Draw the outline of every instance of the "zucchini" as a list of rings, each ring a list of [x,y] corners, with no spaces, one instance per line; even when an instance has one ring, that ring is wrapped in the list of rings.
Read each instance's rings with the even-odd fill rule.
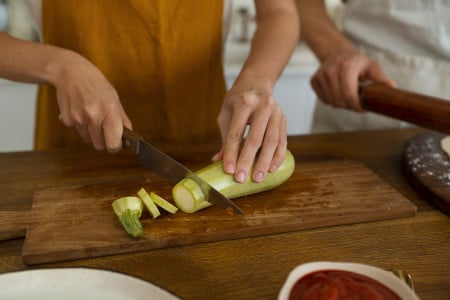
[[[233,175],[225,173],[223,169],[223,162],[219,161],[211,164],[197,171],[196,174],[211,185],[218,191],[230,199],[258,193],[272,189],[282,184],[293,174],[295,167],[295,161],[291,152],[287,149],[285,158],[280,167],[274,172],[267,174],[263,182],[255,183],[250,177],[245,183],[239,183],[235,181]],[[172,189],[173,199],[180,210],[186,213],[192,213],[212,205],[212,203],[206,201],[204,192],[200,186],[193,179],[186,177],[177,183]],[[253,172],[253,166],[250,171]]]
[[[157,194],[153,192],[151,192],[150,195],[151,198],[156,205],[163,209],[172,214],[176,213],[178,210],[178,208],[163,198]]]
[[[148,194],[144,188],[141,188],[137,193],[139,197],[143,202],[149,212],[152,217],[153,218],[157,218],[160,214],[160,212],[158,208],[151,197]]]
[[[139,238],[143,236],[143,228],[141,224],[139,219],[142,213],[143,209],[143,203],[140,198],[136,197],[128,196],[130,197],[123,197],[116,200],[111,204],[115,213],[126,232],[133,238]]]

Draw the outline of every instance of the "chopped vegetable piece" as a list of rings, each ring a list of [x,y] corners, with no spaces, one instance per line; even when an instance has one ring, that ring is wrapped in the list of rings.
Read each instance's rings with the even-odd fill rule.
[[[157,218],[160,214],[160,212],[158,208],[155,204],[153,200],[143,187],[137,193],[140,198],[144,203],[150,214],[151,214],[152,218]]]
[[[143,209],[143,205],[142,200],[137,197],[130,196],[117,199],[112,204],[113,209],[120,222],[125,230],[131,237],[135,238],[139,238],[143,236],[143,228],[141,224],[139,219],[142,213]]]
[[[222,161],[216,162],[196,172],[196,174],[224,195],[230,199],[253,194],[269,190],[274,188],[285,182],[292,174],[295,168],[295,161],[291,152],[287,149],[285,159],[279,168],[274,172],[267,174],[264,181],[259,183],[254,182],[249,178],[245,183],[239,183],[234,180],[234,176],[224,172]],[[173,199],[180,210],[187,213],[192,213],[212,205],[210,202],[206,201],[204,192],[200,186],[193,179],[186,177],[176,184],[172,189]],[[254,171],[252,166],[251,172]]]
[[[173,214],[177,212],[178,210],[178,208],[160,196],[153,192],[152,193],[151,191],[150,196],[154,203],[168,212]]]

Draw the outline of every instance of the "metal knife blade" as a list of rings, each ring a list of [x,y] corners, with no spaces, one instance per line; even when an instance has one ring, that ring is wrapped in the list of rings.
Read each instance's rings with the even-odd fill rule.
[[[124,128],[123,137],[123,142],[125,146],[129,148],[138,156],[140,164],[164,178],[175,184],[185,177],[189,177],[196,181],[200,186],[205,194],[207,201],[213,204],[223,208],[231,207],[235,213],[243,215],[243,211],[233,202],[219,192],[209,184],[189,169],[147,142],[139,135],[127,128]]]

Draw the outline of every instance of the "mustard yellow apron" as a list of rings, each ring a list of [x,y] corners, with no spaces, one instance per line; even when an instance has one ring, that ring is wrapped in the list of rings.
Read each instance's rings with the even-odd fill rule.
[[[122,1],[100,0],[43,0],[43,42],[74,50],[87,58],[99,68],[116,89],[126,112],[133,124],[133,129],[150,141],[183,144],[219,140],[220,136],[216,121],[225,92],[222,64],[222,18],[223,2],[214,0],[163,0],[155,1],[134,0]],[[58,120],[59,112],[54,88],[50,86],[41,86],[39,91],[36,122],[35,145],[36,150],[78,146],[85,145],[74,129],[67,128]]]

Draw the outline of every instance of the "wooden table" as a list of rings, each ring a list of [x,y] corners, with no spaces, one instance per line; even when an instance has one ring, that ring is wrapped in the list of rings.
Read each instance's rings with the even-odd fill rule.
[[[418,129],[397,130],[301,136],[289,138],[289,148],[294,152],[308,157],[328,155],[343,157],[360,161],[400,192],[419,208],[416,217],[351,225],[344,225],[265,236],[179,247],[128,254],[42,265],[33,268],[80,266],[114,270],[145,279],[166,289],[185,299],[275,299],[288,273],[299,264],[314,261],[345,261],[365,263],[388,269],[404,269],[412,275],[416,291],[421,299],[450,299],[450,218],[435,209],[411,188],[402,171],[401,161],[403,147],[408,139],[422,131]],[[39,186],[78,183],[89,178],[125,176],[140,170],[132,156],[122,153],[113,155],[101,152],[87,151],[60,150],[56,151],[9,153],[0,154],[0,209],[26,209],[30,207],[35,188]],[[20,258],[23,238],[0,242],[0,272],[26,269]],[[160,145],[164,150],[182,161],[204,160],[218,150],[218,145],[192,146],[179,151],[174,147]]]

